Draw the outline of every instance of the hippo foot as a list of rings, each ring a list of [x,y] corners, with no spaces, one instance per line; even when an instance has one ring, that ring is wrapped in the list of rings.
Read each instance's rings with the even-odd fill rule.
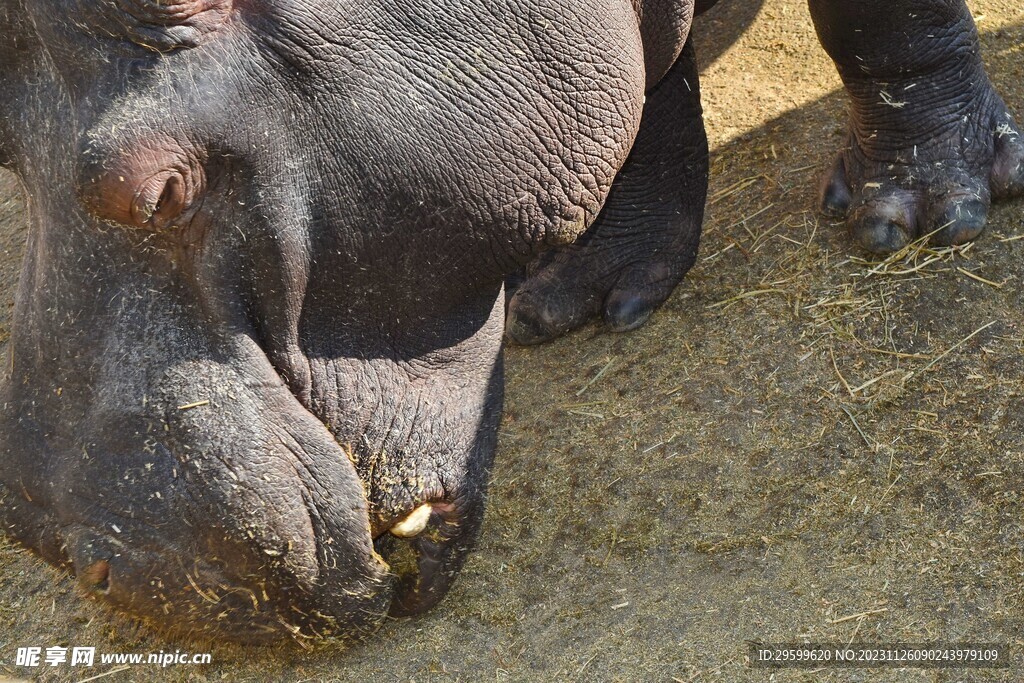
[[[581,326],[593,316],[600,315],[614,332],[638,328],[670,294],[695,261],[701,230],[707,187],[708,151],[699,98],[699,79],[692,41],[687,43],[675,64],[657,86],[648,91],[641,125],[629,158],[617,177],[601,213],[593,225],[575,242],[544,253],[527,269],[528,277],[509,298],[506,336],[518,344],[537,344]]]
[[[942,101],[953,88],[941,82],[917,79],[896,84],[874,82],[870,105],[855,95],[848,141],[823,181],[819,208],[827,217],[845,219],[853,236],[864,249],[877,253],[895,252],[913,240],[927,236],[932,244],[943,246],[961,244],[978,236],[983,230],[991,202],[1024,194],[1024,145],[1019,128],[983,72],[975,73],[969,93]]]
[[[692,264],[696,245],[681,244],[670,239],[671,235],[651,235],[642,231],[602,234],[600,222],[574,244],[548,252],[530,267],[527,278],[516,290],[509,300],[506,334],[513,342],[526,345],[544,342],[581,326],[593,316],[600,315],[612,331],[628,331],[641,326],[658,306],[667,299]]]

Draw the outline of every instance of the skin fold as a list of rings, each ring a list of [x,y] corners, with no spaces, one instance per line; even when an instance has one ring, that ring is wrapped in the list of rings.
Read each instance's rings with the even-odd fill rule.
[[[696,259],[707,187],[708,155],[690,27],[694,13],[714,4],[656,0],[506,2],[265,0],[0,0],[0,163],[19,176],[29,202],[30,232],[0,389],[0,522],[7,533],[55,564],[71,567],[86,592],[175,635],[257,642],[283,638],[363,640],[388,616],[420,613],[442,599],[479,533],[501,411],[503,339],[534,344],[572,330],[598,314],[615,330],[635,329],[665,300]],[[810,2],[815,24],[851,95],[851,135],[824,187],[823,208],[848,217],[855,238],[868,249],[889,249],[943,224],[934,239],[955,242],[977,235],[990,200],[1019,193],[1022,152],[1013,122],[982,70],[973,23],[962,2]],[[526,271],[506,307],[505,277]]]

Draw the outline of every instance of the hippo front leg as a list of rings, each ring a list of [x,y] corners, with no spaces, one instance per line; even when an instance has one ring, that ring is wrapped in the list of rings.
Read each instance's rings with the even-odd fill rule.
[[[1019,195],[1024,191],[1024,147],[1018,127],[984,71],[975,24],[963,0],[808,0],[821,43],[834,60],[851,100],[848,140],[823,183],[820,208],[826,215],[846,219],[852,234],[865,249],[875,252],[894,252],[916,237],[931,235],[931,242],[947,246],[972,239],[982,232],[991,201]]]
[[[617,176],[600,216],[588,231],[574,243],[548,251],[529,267],[528,277],[509,301],[507,335],[518,344],[541,343],[578,327],[599,312],[611,328],[620,332],[643,325],[654,309],[663,302],[694,263],[700,236],[707,188],[708,149],[701,111],[697,66],[691,40],[665,77],[647,93],[640,129],[627,162]]]

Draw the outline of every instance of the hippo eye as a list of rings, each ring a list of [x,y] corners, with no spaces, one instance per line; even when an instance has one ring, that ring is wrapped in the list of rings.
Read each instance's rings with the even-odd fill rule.
[[[133,41],[145,47],[163,52],[179,48],[197,47],[203,38],[219,27],[227,18],[232,10],[233,0],[117,0],[118,9],[128,21]]]
[[[231,0],[119,0],[119,4],[123,10],[140,21],[150,24],[169,26],[185,24],[205,13],[212,13],[223,16],[230,10],[232,4]]]

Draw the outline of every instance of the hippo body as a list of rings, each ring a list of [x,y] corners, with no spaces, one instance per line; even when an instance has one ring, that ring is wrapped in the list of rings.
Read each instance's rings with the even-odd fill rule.
[[[670,293],[696,258],[707,185],[708,156],[690,28],[694,13],[714,3],[671,0],[551,0],[520,2],[257,0],[0,0],[0,32],[13,37],[0,51],[0,162],[22,178],[32,221],[0,394],[0,518],[6,531],[53,563],[70,566],[88,592],[172,632],[252,641],[283,637],[364,638],[390,614],[415,614],[443,598],[478,533],[501,408],[503,335],[521,343],[543,342],[600,315],[616,331],[637,328]],[[858,3],[810,0],[814,21],[852,96],[850,139],[823,186],[823,210],[846,216],[861,245],[889,250],[922,233],[950,243],[976,236],[991,198],[1019,193],[1023,152],[1016,127],[983,73],[972,18],[960,0],[893,0]],[[525,268],[529,274],[506,306],[503,279]]]

